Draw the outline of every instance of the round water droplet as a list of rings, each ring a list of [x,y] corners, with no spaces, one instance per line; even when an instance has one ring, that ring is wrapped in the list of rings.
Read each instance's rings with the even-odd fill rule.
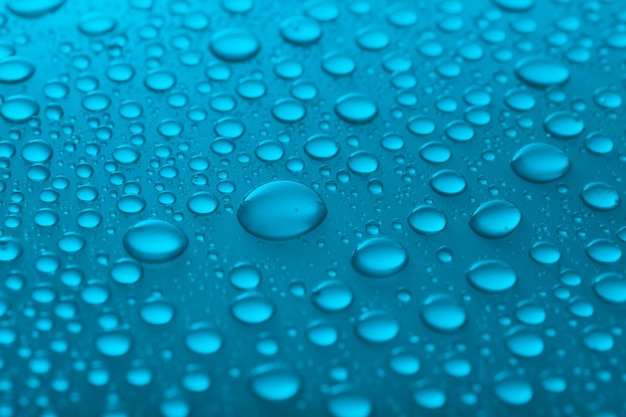
[[[369,152],[365,151],[357,151],[350,155],[347,161],[347,165],[351,172],[357,175],[368,175],[374,173],[379,167],[379,162],[377,157],[373,154]]]
[[[239,263],[234,266],[230,272],[229,279],[232,285],[239,289],[246,290],[250,290],[256,288],[260,283],[262,275],[259,269],[252,264],[244,263]]]
[[[170,302],[160,299],[147,301],[140,309],[140,316],[143,320],[145,322],[152,325],[164,325],[170,323],[174,318],[176,311],[175,307]]]
[[[273,316],[275,308],[271,301],[260,293],[250,292],[239,296],[232,302],[230,310],[232,315],[241,322],[247,324],[257,324],[266,322]]]
[[[442,389],[434,387],[430,387],[426,386],[421,388],[416,391],[413,397],[416,403],[420,406],[426,409],[431,410],[440,408],[445,405],[446,399],[446,394]]]
[[[124,355],[129,352],[132,346],[132,340],[130,335],[125,332],[116,330],[103,333],[96,337],[96,349],[105,356],[116,357]]]
[[[506,376],[495,383],[494,390],[496,397],[506,404],[517,406],[527,404],[533,398],[533,389],[529,382],[517,376]]]
[[[445,162],[449,161],[452,156],[452,152],[450,148],[446,145],[442,143],[438,142],[431,141],[426,143],[421,147],[419,152],[422,159],[427,162],[431,164],[441,164]]]
[[[399,331],[399,323],[391,314],[381,311],[369,311],[360,316],[356,325],[356,331],[359,337],[370,343],[384,343],[389,341],[396,337]]]
[[[24,95],[14,95],[7,98],[2,104],[0,108],[0,115],[6,120],[10,122],[17,123],[25,122],[26,121],[39,112],[39,105],[32,97]]]
[[[536,242],[531,248],[529,252],[531,258],[536,262],[540,264],[547,265],[555,264],[559,261],[561,257],[561,253],[557,246],[549,242]]]
[[[432,176],[429,183],[432,189],[439,194],[445,196],[457,196],[465,191],[467,184],[466,179],[458,172],[453,170],[445,169],[439,171]]]
[[[428,298],[424,303],[421,310],[421,317],[425,324],[434,330],[441,332],[453,332],[458,330],[464,325],[467,320],[467,314],[464,307],[450,297],[445,295],[435,295]]]
[[[176,76],[170,71],[165,70],[161,69],[151,71],[145,78],[144,83],[148,89],[158,92],[169,90],[176,84],[177,80]]]
[[[608,351],[612,349],[614,345],[614,339],[610,332],[596,327],[591,327],[586,329],[585,329],[582,340],[585,347],[592,351],[599,352],[604,352]]]
[[[317,193],[309,187],[297,182],[285,180],[279,180],[266,183],[254,189],[245,196],[237,214],[239,222],[246,231],[255,236],[270,240],[286,240],[295,238],[310,232],[322,223],[327,214],[326,206]]]
[[[572,138],[578,135],[583,131],[585,126],[583,120],[577,115],[573,113],[564,111],[560,111],[550,114],[545,120],[543,126],[547,133],[557,138],[566,139]]]
[[[327,135],[319,134],[310,137],[304,145],[304,151],[310,158],[318,160],[326,160],[331,159],[337,155],[340,149],[339,144]]]
[[[193,195],[189,198],[187,202],[187,206],[188,210],[194,214],[199,215],[208,215],[214,213],[217,209],[219,205],[219,201],[213,194],[206,192],[200,192]]]
[[[592,283],[592,288],[597,296],[604,301],[613,304],[622,304],[626,303],[626,279],[620,274],[613,272],[608,272],[603,274],[602,274],[595,278]]]
[[[27,162],[35,164],[36,163],[44,163],[50,160],[53,154],[53,150],[50,144],[42,140],[31,140],[24,145],[22,149],[21,154],[22,158]]]
[[[306,109],[304,105],[299,101],[294,99],[288,98],[284,98],[286,99],[281,99],[275,102],[272,108],[272,115],[279,121],[286,123],[292,123],[301,120],[305,117],[306,113]]]
[[[158,220],[146,220],[140,222],[129,228],[124,236],[123,241],[124,246],[128,253],[134,258],[140,261],[150,263],[161,263],[170,261],[180,256],[186,249],[189,242],[187,237],[183,231],[177,227],[164,221]]]
[[[284,365],[280,364],[268,364],[259,366],[252,371],[250,382],[250,386],[253,393],[258,397],[263,400],[275,402],[288,400],[296,395],[300,389],[301,385],[300,379],[296,373]]]
[[[409,226],[417,233],[425,235],[433,235],[439,233],[444,230],[447,224],[447,219],[445,213],[439,208],[429,205],[421,205],[412,210],[408,218]]]
[[[336,102],[334,106],[334,109],[337,115],[343,120],[347,122],[357,124],[366,123],[374,119],[378,113],[378,106],[374,100],[360,93],[349,93],[340,97]]]
[[[419,136],[425,136],[431,134],[435,131],[436,127],[435,122],[428,118],[424,116],[413,116],[407,124],[407,129],[412,133]]]
[[[511,289],[517,283],[517,276],[514,270],[505,262],[497,260],[486,260],[473,263],[467,271],[466,276],[469,283],[475,288],[480,291],[488,293],[500,293]]]
[[[186,347],[191,351],[197,354],[204,355],[210,355],[215,353],[221,349],[224,343],[224,339],[220,331],[208,325],[195,325],[192,329],[185,337],[184,342]]]
[[[283,21],[280,26],[280,34],[286,41],[298,45],[305,45],[314,43],[319,40],[322,34],[322,28],[320,24],[314,20],[304,16],[294,16]]]
[[[8,83],[10,84],[23,82],[29,79],[35,72],[35,66],[29,61],[23,58],[15,56],[12,56],[0,59],[0,83]]]
[[[563,84],[569,80],[570,76],[570,72],[568,68],[559,62],[547,57],[532,57],[522,59],[516,64],[515,73],[518,78],[523,81],[532,86],[540,88],[545,88],[550,86]],[[515,0],[499,0],[512,2]]]
[[[307,325],[306,335],[309,341],[313,344],[321,347],[332,346],[337,341],[339,334],[336,328],[332,324],[325,320],[316,320]]]
[[[120,284],[133,284],[139,281],[143,275],[143,266],[130,258],[122,258],[114,262],[114,263],[110,273],[113,280]]]
[[[332,389],[330,396],[326,403],[328,411],[332,417],[370,417],[373,410],[373,405],[371,400],[366,395],[359,392],[349,386],[340,386]]]
[[[404,269],[408,263],[409,259],[408,253],[402,245],[394,240],[382,237],[367,240],[359,244],[353,252],[351,260],[352,265],[356,271],[366,276],[373,278],[384,278],[398,273]]]
[[[596,155],[605,155],[611,152],[614,148],[614,144],[613,140],[609,137],[603,134],[597,133],[592,133],[586,137],[584,143],[586,150]]]
[[[0,237],[0,262],[9,262],[13,261],[17,259],[22,255],[23,249],[21,243],[17,240],[13,238],[7,237]]]
[[[108,33],[115,29],[117,22],[112,16],[100,13],[91,13],[82,16],[78,25],[79,30],[84,34],[90,36],[96,36]]]
[[[416,374],[419,370],[421,365],[417,355],[411,352],[404,348],[397,348],[392,351],[392,354],[389,363],[391,369],[395,372],[400,375],[412,375]]]
[[[538,183],[545,183],[557,180],[561,178],[567,174],[571,165],[568,156],[560,149],[554,146],[543,143],[533,143],[524,146],[515,154],[510,164],[514,172],[521,178],[528,181]]]
[[[599,263],[608,264],[614,263],[620,260],[622,256],[622,251],[620,247],[617,243],[609,239],[603,239],[597,239],[589,243],[586,248],[586,254],[594,261]]]
[[[527,358],[539,356],[544,350],[544,342],[540,335],[533,331],[522,327],[521,327],[510,330],[505,337],[505,344],[509,351],[518,356]]]
[[[329,280],[330,281],[325,281],[315,287],[312,292],[312,299],[315,305],[323,311],[332,312],[336,312],[344,310],[349,307],[354,297],[352,292],[348,286],[342,282]]]
[[[210,50],[215,56],[225,61],[234,62],[239,62],[248,60],[254,57],[260,51],[261,45],[257,38],[250,32],[245,29],[223,29],[213,34],[210,41]]]
[[[529,91],[522,89],[515,89],[508,92],[505,97],[505,102],[508,106],[514,110],[521,111],[526,111],[531,109],[536,105],[536,100],[533,94]]]
[[[585,185],[581,191],[580,196],[582,201],[590,208],[599,211],[606,211],[614,209],[619,206],[621,199],[616,189],[612,186],[603,182],[592,182]]]
[[[501,238],[510,234],[521,224],[522,214],[518,208],[513,204],[505,200],[491,200],[480,205],[473,213],[469,221],[470,226],[474,232],[483,237],[491,239]]]

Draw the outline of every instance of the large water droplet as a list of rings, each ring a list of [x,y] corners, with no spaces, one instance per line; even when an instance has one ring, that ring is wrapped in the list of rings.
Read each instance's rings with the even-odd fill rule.
[[[230,310],[232,315],[241,322],[247,324],[257,324],[266,322],[273,316],[275,309],[271,301],[266,297],[258,293],[250,292],[239,296],[232,302]]]
[[[439,233],[444,230],[447,224],[447,219],[445,213],[439,208],[429,205],[421,205],[412,210],[408,218],[409,226],[417,233],[425,235],[433,235]]]
[[[480,205],[473,213],[469,221],[470,226],[474,232],[483,237],[491,239],[501,238],[506,236],[513,232],[520,224],[522,217],[520,210],[513,204],[505,200],[491,200]]]
[[[551,86],[565,83],[570,78],[570,72],[567,67],[551,58],[545,57],[532,57],[522,59],[516,64],[515,73],[520,79],[530,85],[541,88],[545,88]],[[512,2],[512,0],[507,1]]]
[[[284,401],[289,399],[296,395],[300,389],[301,385],[300,379],[296,373],[284,365],[280,364],[266,364],[253,369],[250,384],[253,393],[263,400],[272,401]]]
[[[6,7],[13,13],[21,17],[30,18],[36,18],[56,10],[62,6],[67,0],[10,0],[6,3]]]
[[[626,279],[620,274],[613,272],[607,272],[596,277],[593,282],[592,285],[594,291],[599,298],[606,302],[614,304],[622,304],[626,303]]]
[[[560,149],[552,145],[541,143],[533,143],[524,146],[515,154],[510,164],[514,172],[521,178],[531,182],[544,183],[554,181],[563,177],[570,170],[570,161],[567,155]]]
[[[149,263],[160,263],[170,261],[180,256],[186,249],[189,242],[187,237],[183,231],[177,227],[164,221],[158,220],[146,220],[138,223],[128,229],[123,239],[123,243],[125,248],[132,257],[138,260]]]
[[[310,188],[298,182],[285,180],[279,180],[266,183],[254,189],[245,196],[237,214],[238,219],[242,227],[248,232],[257,237],[270,240],[287,240],[301,236],[311,231],[321,224],[327,214],[326,206],[317,193]]]
[[[352,255],[351,262],[355,270],[364,275],[374,278],[381,278],[390,276],[396,274],[404,269],[408,263],[409,257],[405,248],[399,243],[392,239],[381,237],[369,239],[359,244],[356,248]]]

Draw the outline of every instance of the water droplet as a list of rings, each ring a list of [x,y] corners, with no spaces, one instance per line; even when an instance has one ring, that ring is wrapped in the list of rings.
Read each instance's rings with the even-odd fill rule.
[[[456,196],[462,193],[467,187],[467,183],[464,177],[458,172],[453,170],[445,169],[439,171],[432,176],[430,180],[430,185],[433,190],[439,194],[445,196]]]
[[[18,240],[8,237],[0,237],[0,262],[9,262],[13,261],[17,259],[22,255],[23,249],[21,244]]]
[[[519,209],[513,204],[505,200],[491,200],[480,205],[472,214],[469,223],[470,226],[474,232],[483,237],[491,239],[501,238],[506,236],[513,232],[521,223],[522,215]]]
[[[368,175],[373,173],[378,170],[379,166],[379,161],[377,157],[373,154],[369,152],[365,151],[357,151],[350,155],[347,161],[347,165],[351,172],[358,175]]]
[[[360,316],[356,325],[356,331],[359,337],[360,337],[367,342],[376,344],[390,341],[396,337],[399,331],[399,323],[391,314],[381,311],[369,311]]]
[[[95,342],[97,350],[103,355],[111,357],[116,357],[124,355],[129,352],[132,346],[132,339],[126,332],[114,330],[98,335]]]
[[[547,133],[557,138],[566,139],[572,138],[578,135],[583,131],[585,126],[583,120],[577,115],[573,113],[564,111],[560,111],[550,114],[545,120],[543,126]]]
[[[322,28],[320,24],[314,20],[304,16],[295,16],[285,19],[280,26],[280,34],[286,41],[298,45],[305,45],[314,43],[322,37]]]
[[[599,211],[606,211],[614,209],[618,207],[621,201],[621,199],[616,189],[610,185],[603,182],[592,182],[585,185],[581,191],[580,196],[583,202],[590,208]]]
[[[341,119],[347,122],[356,124],[367,123],[374,119],[378,113],[378,106],[374,100],[360,93],[349,93],[340,97],[335,103],[334,110]]]
[[[32,97],[24,95],[15,95],[7,98],[0,108],[0,115],[6,120],[10,122],[19,123],[26,121],[39,112],[39,105]]]
[[[529,329],[519,327],[509,331],[505,337],[505,345],[512,353],[518,356],[527,358],[539,356],[544,350],[544,342],[540,335]]]
[[[261,399],[269,401],[285,401],[295,396],[301,388],[301,383],[300,379],[296,373],[284,365],[280,364],[268,364],[259,366],[252,371],[250,385],[253,393]]]
[[[405,248],[399,243],[392,239],[381,237],[366,240],[357,246],[352,255],[351,261],[352,265],[356,271],[366,276],[373,278],[384,278],[398,273],[404,269],[408,263],[409,257]]]
[[[10,56],[2,59],[0,59],[0,83],[10,83],[8,84],[24,82],[29,79],[35,72],[35,66],[30,62],[23,58],[14,56]]]
[[[298,182],[283,180],[279,180],[266,183],[252,190],[245,196],[237,214],[239,222],[246,231],[255,236],[269,240],[286,240],[298,237],[310,232],[322,223],[327,214],[326,206],[317,193],[310,188]]]
[[[230,310],[232,315],[241,322],[247,324],[259,324],[268,321],[273,315],[275,310],[274,306],[270,300],[261,294],[253,292],[249,292],[241,295],[236,298],[231,305]]]
[[[219,201],[213,194],[206,192],[200,192],[190,196],[187,202],[187,206],[188,210],[194,214],[199,215],[208,215],[214,213],[217,209],[219,205]]]
[[[239,289],[246,290],[250,290],[256,288],[260,283],[262,275],[259,269],[253,265],[248,263],[237,263],[232,269],[229,275],[229,279],[232,285]]]
[[[505,262],[497,260],[486,260],[482,261],[478,261],[472,264],[466,273],[466,277],[469,283],[475,288],[480,291],[488,293],[500,293],[511,289],[517,283],[517,275],[513,269]]]
[[[164,325],[170,323],[174,318],[176,311],[175,307],[169,302],[165,300],[157,298],[146,302],[140,309],[140,317],[147,323],[153,325]]]
[[[588,244],[586,248],[586,253],[593,261],[604,264],[609,264],[617,262],[622,258],[622,251],[620,247],[617,243],[609,239],[596,239]]]
[[[210,41],[210,48],[212,53],[217,57],[225,61],[234,62],[239,62],[248,60],[254,57],[260,51],[261,45],[257,38],[248,30],[236,28],[238,29],[223,29],[213,34]]]
[[[186,249],[189,242],[187,237],[183,231],[177,227],[164,221],[158,220],[146,220],[138,223],[129,228],[124,236],[123,241],[124,246],[128,253],[134,258],[140,261],[150,263],[161,263],[170,261],[180,256]]]
[[[373,409],[372,401],[365,395],[359,392],[349,386],[339,386],[332,389],[330,396],[326,403],[327,408],[332,417],[370,417]]]
[[[613,272],[608,272],[598,276],[593,280],[592,285],[594,291],[599,298],[606,302],[613,304],[622,304],[626,303],[626,279],[620,274]]]
[[[13,13],[21,17],[30,18],[35,18],[43,16],[45,14],[53,12],[60,8],[67,0],[10,0],[6,3],[6,7]]]
[[[321,134],[310,136],[304,146],[304,150],[307,155],[313,159],[320,160],[326,160],[331,159],[337,155],[340,149],[339,144],[328,136]]]
[[[464,307],[447,295],[435,295],[428,298],[424,303],[421,310],[421,317],[425,324],[434,330],[441,332],[453,332],[458,330],[464,325],[467,320],[467,314]]]
[[[433,235],[439,233],[444,230],[447,224],[447,219],[445,213],[439,208],[429,205],[421,205],[412,210],[408,218],[409,226],[417,233],[425,235]]]
[[[210,355],[219,351],[222,347],[224,343],[224,339],[221,332],[214,328],[208,325],[201,324],[199,325],[195,325],[186,335],[184,340],[186,348],[195,353],[201,355]]]
[[[305,117],[306,113],[306,109],[304,105],[299,101],[294,99],[288,98],[284,98],[286,99],[281,99],[275,102],[272,108],[272,115],[279,121],[286,123],[292,123],[300,120]]]
[[[494,383],[494,390],[496,397],[506,404],[517,406],[527,404],[533,398],[533,389],[529,382],[517,376],[506,376]]]
[[[344,310],[350,306],[354,297],[352,291],[343,282],[331,280],[329,281],[325,281],[315,287],[312,292],[312,299],[315,305],[323,311],[332,312],[336,312]]]
[[[561,178],[567,174],[571,165],[568,156],[560,149],[554,146],[543,143],[533,143],[524,146],[515,154],[510,164],[514,172],[521,178],[531,182],[540,183],[545,183],[557,180]]]
[[[568,68],[559,62],[547,57],[529,57],[521,60],[516,64],[515,73],[519,79],[534,87],[543,88],[551,86],[563,84],[569,80],[570,76],[570,72]],[[499,0],[513,3],[515,0]]]

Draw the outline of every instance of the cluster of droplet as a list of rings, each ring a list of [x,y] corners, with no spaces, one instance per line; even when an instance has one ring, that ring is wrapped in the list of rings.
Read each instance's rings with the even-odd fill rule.
[[[623,153],[621,56],[626,46],[626,11],[618,2],[517,0],[409,2],[310,0],[293,8],[258,0],[222,0],[218,2],[133,0],[90,5],[62,0],[8,0],[0,19],[0,101],[0,350],[0,416],[69,415],[186,417],[196,415],[330,415],[334,417],[405,416],[431,411],[448,415],[562,415],[619,416],[624,386],[622,313],[626,302],[626,280],[621,269],[626,232],[621,211]]]

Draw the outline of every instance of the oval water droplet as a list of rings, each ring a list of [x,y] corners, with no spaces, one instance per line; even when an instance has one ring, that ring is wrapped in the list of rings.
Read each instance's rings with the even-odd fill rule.
[[[434,330],[441,332],[453,332],[458,330],[464,325],[467,320],[467,314],[464,307],[447,295],[435,295],[428,298],[424,303],[421,310],[421,317],[425,324]]]
[[[35,73],[35,66],[30,62],[23,58],[15,56],[9,56],[11,57],[4,58],[0,60],[0,83],[6,83],[10,84],[23,82],[29,79]]]
[[[32,97],[24,95],[14,95],[7,98],[2,104],[0,108],[0,114],[6,121],[17,123],[21,123],[26,121],[39,112],[39,105]]]
[[[391,314],[381,311],[369,311],[360,316],[356,325],[356,333],[366,342],[378,344],[387,342],[395,338],[399,331],[399,323]]]
[[[259,41],[252,33],[245,29],[238,29],[223,29],[213,34],[210,41],[210,50],[215,56],[225,61],[234,62],[239,62],[248,60],[252,58],[259,52],[261,45]]]
[[[159,220],[147,220],[137,223],[129,228],[124,236],[123,241],[124,246],[128,253],[134,258],[140,261],[150,263],[161,263],[170,261],[180,256],[186,249],[189,242],[187,237],[181,229],[167,222]]]
[[[554,146],[543,143],[533,143],[524,146],[515,154],[510,164],[514,172],[521,178],[528,181],[538,183],[545,183],[557,180],[561,178],[567,174],[571,165],[568,156],[560,149]]]
[[[374,119],[378,113],[378,106],[374,100],[360,93],[349,93],[340,97],[336,102],[334,108],[337,115],[343,120],[347,122],[357,124],[366,123]]]
[[[237,214],[239,222],[244,229],[254,236],[269,240],[286,240],[295,238],[308,233],[320,225],[327,215],[326,206],[317,193],[310,188],[298,182],[285,180],[279,180],[266,183],[252,190],[245,196]]]
[[[572,138],[583,132],[585,126],[583,120],[577,115],[573,113],[564,111],[559,111],[553,113],[546,117],[543,126],[547,133],[557,138],[566,139]]]
[[[396,241],[388,238],[379,237],[369,239],[359,244],[353,252],[351,260],[352,265],[356,271],[366,276],[373,278],[384,278],[398,273],[404,269],[408,263],[409,259],[408,253],[404,247]]]
[[[483,237],[491,239],[495,239],[504,237],[510,234],[521,224],[522,214],[518,208],[512,203],[505,200],[492,200],[482,204],[473,212],[469,221],[469,225],[474,232]]]
[[[580,196],[582,201],[590,208],[599,211],[608,211],[617,208],[621,201],[618,191],[612,186],[603,182],[592,182],[585,185],[581,191]]]
[[[514,270],[505,262],[497,260],[486,260],[473,263],[468,270],[466,274],[469,283],[475,288],[480,291],[488,293],[500,293],[511,289],[517,283],[517,276]]]
[[[546,88],[550,86],[563,84],[569,80],[570,76],[570,72],[568,68],[559,62],[549,57],[531,57],[522,59],[516,64],[515,73],[518,78],[532,86],[542,88]],[[511,2],[514,0],[505,0]]]
[[[271,301],[266,297],[258,293],[250,292],[241,295],[236,298],[231,305],[230,310],[234,318],[245,324],[258,324],[266,322],[273,316],[275,309]]]
[[[408,222],[411,229],[420,234],[427,235],[433,235],[439,233],[444,230],[447,224],[447,219],[445,213],[439,208],[429,205],[421,205],[412,210],[408,218]]]

